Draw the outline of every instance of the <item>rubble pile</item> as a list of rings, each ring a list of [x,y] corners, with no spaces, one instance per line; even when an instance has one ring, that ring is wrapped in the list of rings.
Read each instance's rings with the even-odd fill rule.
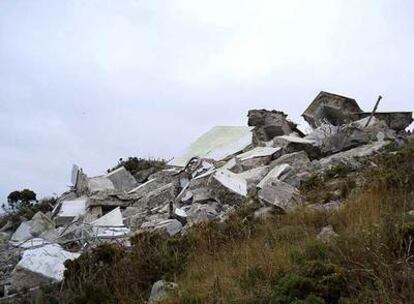
[[[371,113],[363,112],[354,99],[325,92],[321,92],[302,115],[312,128],[310,134],[304,134],[282,111],[252,110],[248,113],[248,126],[234,127],[215,127],[195,141],[181,157],[173,159],[165,169],[158,171],[145,169],[133,175],[122,166],[102,176],[89,177],[77,165],[72,168],[72,185],[70,190],[61,195],[50,214],[36,213],[31,220],[23,221],[15,232],[7,227],[1,228],[0,240],[2,280],[0,284],[2,296],[9,296],[15,292],[63,279],[64,260],[77,258],[81,252],[104,242],[117,242],[128,246],[130,236],[147,231],[153,231],[169,237],[182,233],[197,223],[216,220],[223,221],[250,197],[254,197],[260,206],[254,213],[254,217],[265,217],[273,212],[285,213],[309,203],[300,192],[301,185],[313,174],[329,170],[339,165],[355,169],[363,166],[363,160],[392,143],[402,145],[409,135],[405,130],[413,121],[411,112],[377,113],[368,121]],[[151,298],[160,297],[163,282],[153,288]],[[321,232],[321,238],[326,239],[335,233],[327,229]],[[326,204],[339,207],[337,200]]]

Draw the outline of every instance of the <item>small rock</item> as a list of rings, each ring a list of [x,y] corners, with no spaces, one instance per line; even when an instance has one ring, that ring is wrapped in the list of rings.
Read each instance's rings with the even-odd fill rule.
[[[162,280],[155,282],[153,285],[148,303],[151,304],[155,304],[160,303],[165,300],[172,294],[176,292],[177,292],[178,286],[176,283],[171,282],[167,282],[163,280]]]
[[[331,238],[337,237],[338,235],[334,230],[332,226],[333,225],[330,225],[323,228],[322,228],[321,232],[317,235],[317,239],[322,242],[325,243],[327,243],[333,239]]]

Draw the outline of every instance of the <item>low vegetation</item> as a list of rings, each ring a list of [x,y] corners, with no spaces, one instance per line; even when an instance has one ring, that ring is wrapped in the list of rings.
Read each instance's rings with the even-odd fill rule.
[[[44,213],[51,211],[56,202],[56,198],[53,197],[49,198],[44,198],[37,201],[37,196],[35,192],[29,189],[25,189],[21,191],[14,191],[9,194],[7,199],[8,201],[7,208],[5,204],[2,207],[5,212],[0,218],[0,228],[4,226],[7,222],[11,222],[12,226],[8,229],[14,230],[18,227],[23,220],[27,220],[32,218],[34,214],[40,211]]]
[[[118,165],[111,169],[107,169],[108,173],[117,169],[123,166],[133,175],[135,176],[137,174],[141,171],[145,170],[152,169],[156,172],[165,169],[166,165],[166,161],[162,159],[155,159],[147,158],[149,159],[133,157],[129,157],[129,158],[125,160],[121,158],[118,163]]]
[[[299,304],[414,303],[414,217],[407,212],[414,207],[414,143],[410,143],[406,148],[372,160],[375,164],[366,172],[358,173],[363,185],[347,193],[345,201],[339,210],[328,212],[313,211],[305,207],[284,215],[276,215],[265,220],[253,219],[250,205],[243,206],[224,223],[212,222],[198,225],[182,236],[166,239],[154,234],[141,234],[135,237],[129,249],[116,245],[103,245],[66,264],[65,280],[60,287],[44,289],[36,303],[144,303],[148,298],[152,284],[160,278],[178,282],[180,292],[165,303],[193,304],[198,303],[252,303]],[[339,235],[326,244],[317,240],[316,236],[326,225],[331,225]],[[324,179],[318,178],[308,185],[309,189],[323,189]],[[336,175],[346,178],[350,173],[337,168]]]

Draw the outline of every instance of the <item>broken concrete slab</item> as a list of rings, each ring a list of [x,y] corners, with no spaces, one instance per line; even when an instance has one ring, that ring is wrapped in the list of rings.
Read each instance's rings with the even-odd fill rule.
[[[141,225],[141,229],[146,230],[148,230],[160,233],[166,236],[173,236],[177,234],[181,231],[183,227],[181,223],[176,219],[166,219],[168,220],[154,221],[149,221],[145,222]]]
[[[213,220],[217,218],[218,214],[214,207],[210,206],[209,204],[205,204],[193,203],[192,205],[183,207],[183,210],[186,212],[187,216],[187,221],[189,226],[203,222],[207,222]]]
[[[290,211],[299,206],[303,204],[298,190],[290,185],[277,179],[273,178],[273,179],[268,180],[266,184],[258,191],[258,196],[261,201],[267,205],[272,205],[279,208],[285,212]]]
[[[388,127],[394,130],[398,131],[402,131],[409,127],[413,120],[413,112],[408,111],[406,112],[376,112],[374,115],[375,118],[384,122],[385,122]],[[353,120],[358,120],[366,118],[370,116],[372,112],[363,112],[359,113],[353,113],[351,116]]]
[[[219,126],[213,128],[209,131],[197,139],[187,150],[182,156],[174,159],[171,164],[177,166],[184,166],[193,157],[198,157],[207,159],[220,160],[225,158],[242,150],[252,143],[252,132],[251,134],[252,127],[224,126]]]
[[[248,115],[248,125],[255,127],[253,131],[253,141],[256,145],[273,139],[274,137],[278,136],[291,134],[293,132],[297,132],[301,133],[297,128],[296,124],[288,120],[286,114],[282,112],[273,110],[274,111],[263,110],[265,109],[260,110],[254,109],[256,110],[249,110]]]
[[[122,214],[119,207],[118,207],[94,221],[90,223],[93,226],[109,226],[122,227],[123,225],[123,219]]]
[[[92,194],[97,192],[106,191],[112,191],[116,190],[115,187],[110,179],[105,176],[98,176],[96,177],[92,177],[87,179],[87,185],[88,193]]]
[[[75,217],[79,216],[83,216],[86,212],[86,207],[88,199],[87,196],[83,196],[72,200],[66,200],[62,202],[61,203],[60,208],[55,218],[56,225],[61,226],[69,224]]]
[[[12,235],[10,240],[18,243],[23,242],[33,237],[31,233],[31,221],[24,221],[26,222],[22,222],[15,232]]]
[[[355,99],[326,92],[321,91],[312,102],[302,115],[305,120],[314,128],[316,128],[324,122],[328,122],[333,125],[337,126],[343,124],[352,120],[351,115],[354,113],[361,113],[362,111],[359,106]]]
[[[276,147],[282,147],[285,155],[290,153],[303,151],[307,154],[310,159],[316,159],[321,157],[321,151],[319,147],[315,145],[315,142],[311,140],[303,138],[297,136],[289,135],[288,136],[284,135],[285,136],[278,136],[273,139],[273,145]]]
[[[328,170],[334,167],[339,165],[343,165],[352,169],[358,169],[362,164],[360,160],[372,155],[377,152],[390,143],[389,141],[379,141],[369,144],[365,145],[352,149],[342,152],[337,153],[321,159],[317,161],[316,160],[311,163],[314,169],[323,171]]]
[[[240,163],[240,160],[236,157],[232,157],[232,158],[223,164],[220,168],[229,170],[233,172],[234,173],[239,173],[243,171],[243,169]]]
[[[273,169],[269,171],[267,175],[266,174],[257,185],[257,188],[263,188],[266,184],[268,182],[272,179],[280,179],[281,176],[287,172],[292,169],[290,165],[285,163],[283,163],[279,165],[276,165]]]
[[[103,239],[107,239],[125,237],[130,233],[130,229],[124,226],[122,214],[119,207],[90,223],[92,227],[93,234],[97,237]]]
[[[156,178],[153,179],[149,180],[146,182],[137,186],[129,191],[128,194],[136,194],[139,196],[143,196],[150,192],[151,191],[159,187],[160,186]]]
[[[170,183],[165,185],[150,192],[145,196],[132,205],[135,207],[142,208],[152,208],[160,206],[165,204],[169,202],[173,202],[178,194],[176,185],[174,183]]]
[[[202,203],[213,199],[214,197],[212,193],[211,194],[211,189],[206,187],[196,188],[198,189],[188,190],[190,191],[192,195],[192,203]]]
[[[256,147],[248,151],[237,155],[236,157],[241,161],[242,161],[254,158],[267,157],[272,157],[283,149],[279,148],[281,147]]]
[[[89,210],[93,207],[102,207],[107,210],[118,207],[125,208],[131,205],[140,199],[140,196],[133,193],[130,194],[125,192],[97,192],[94,194],[90,195],[86,205],[87,209]]]
[[[63,280],[63,274],[65,269],[64,262],[67,260],[72,260],[77,258],[81,254],[65,251],[59,244],[47,244],[44,246],[25,250],[21,259],[12,274],[12,286],[18,290],[35,287],[42,283],[57,282]]]
[[[35,237],[39,236],[42,233],[49,230],[53,230],[55,228],[55,224],[54,221],[53,221],[40,211],[39,211],[32,217],[30,225],[31,226],[30,231],[31,235]]]
[[[272,159],[279,157],[282,153],[282,147],[257,147],[236,156],[237,162],[240,166],[242,171],[244,171],[256,168],[260,166],[264,166],[270,163]]]
[[[213,176],[213,177],[225,187],[234,192],[240,195],[245,196],[247,195],[247,183],[245,179],[239,175],[225,169],[218,169]]]
[[[306,170],[306,169],[311,163],[309,158],[305,151],[298,151],[300,152],[295,152],[283,155],[277,159],[271,162],[269,166],[271,168],[273,168],[278,165],[283,164],[287,164],[289,165],[296,170],[296,169],[301,170]]]
[[[106,179],[107,178],[111,181],[115,188],[116,189],[120,191],[129,191],[135,187],[136,187],[137,183],[135,179],[131,174],[130,172],[125,169],[126,168],[122,166],[112,171],[106,175]]]
[[[268,166],[262,166],[252,169],[248,170],[238,174],[238,176],[242,177],[245,181],[246,180],[248,191],[255,188],[258,184],[268,173],[270,169]]]

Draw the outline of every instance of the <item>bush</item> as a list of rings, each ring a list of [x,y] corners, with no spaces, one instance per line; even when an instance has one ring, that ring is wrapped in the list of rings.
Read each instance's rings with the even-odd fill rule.
[[[166,168],[166,161],[162,159],[147,159],[134,157],[130,157],[126,160],[120,159],[118,165],[111,169],[107,169],[108,173],[117,169],[123,166],[134,176],[138,173],[143,170],[152,169],[154,173],[158,171],[160,171]]]

